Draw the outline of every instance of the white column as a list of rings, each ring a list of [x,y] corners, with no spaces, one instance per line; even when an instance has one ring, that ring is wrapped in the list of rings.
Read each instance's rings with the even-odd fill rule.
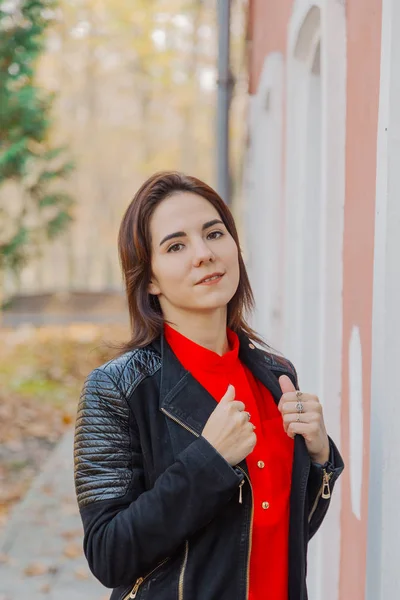
[[[342,258],[344,195],[346,90],[346,30],[345,9],[341,3],[318,0],[296,0],[289,26],[288,45],[287,120],[286,225],[286,244],[284,330],[284,351],[297,365],[301,389],[320,395],[328,431],[340,446],[342,335]],[[327,517],[320,531],[310,544],[308,585],[310,600],[338,600],[340,557],[340,482],[338,482]]]
[[[282,206],[282,126],[284,62],[281,53],[273,53],[266,58],[257,93],[251,100],[250,109],[250,134],[251,144],[249,158],[249,166],[250,172],[246,192],[248,266],[250,278],[256,302],[256,310],[252,323],[255,328],[272,346],[279,349],[281,342],[281,311],[282,303],[281,294],[282,288],[280,279],[282,254],[281,210]]]

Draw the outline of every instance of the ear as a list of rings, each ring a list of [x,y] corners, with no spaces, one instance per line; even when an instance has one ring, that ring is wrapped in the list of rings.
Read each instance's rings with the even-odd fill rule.
[[[157,296],[161,294],[161,291],[155,279],[152,279],[149,284],[148,287],[148,292],[149,294]]]

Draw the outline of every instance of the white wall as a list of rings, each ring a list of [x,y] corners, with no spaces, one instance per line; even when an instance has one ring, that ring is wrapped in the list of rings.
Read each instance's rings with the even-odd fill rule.
[[[345,8],[337,2],[297,0],[294,5],[288,33],[286,173],[286,208],[284,314],[284,351],[298,367],[300,386],[304,391],[317,394],[322,402],[328,431],[340,446],[342,336],[342,262],[345,154],[346,44]],[[328,515],[321,530],[310,544],[308,585],[310,600],[338,600],[340,556],[340,482],[338,482]]]
[[[246,263],[256,302],[256,310],[252,323],[256,330],[273,346],[278,350],[281,344],[282,304],[282,285],[281,278],[283,257],[282,220],[282,123],[283,101],[284,62],[281,54],[275,53],[266,58],[257,93],[250,101],[250,146],[248,162],[247,182],[245,192],[247,198],[246,207],[247,259]]]
[[[400,37],[400,3],[396,0],[383,0],[382,29],[381,80],[378,132],[374,275],[373,315],[370,466],[369,509],[367,561],[367,600],[385,600],[400,597],[399,554],[400,444],[399,434],[400,406],[397,377],[400,352],[400,200]]]

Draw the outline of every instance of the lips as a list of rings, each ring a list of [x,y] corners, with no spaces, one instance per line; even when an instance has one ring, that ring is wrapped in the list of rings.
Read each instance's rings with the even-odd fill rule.
[[[202,279],[198,281],[196,285],[200,284],[214,277],[221,277],[225,274],[224,273],[216,272],[202,278]]]

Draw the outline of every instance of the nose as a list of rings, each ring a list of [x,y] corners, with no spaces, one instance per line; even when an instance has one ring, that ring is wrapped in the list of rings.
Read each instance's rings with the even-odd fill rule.
[[[200,239],[202,240],[197,241],[194,247],[193,265],[198,266],[206,262],[211,262],[215,260],[215,257],[211,249],[204,239]]]

